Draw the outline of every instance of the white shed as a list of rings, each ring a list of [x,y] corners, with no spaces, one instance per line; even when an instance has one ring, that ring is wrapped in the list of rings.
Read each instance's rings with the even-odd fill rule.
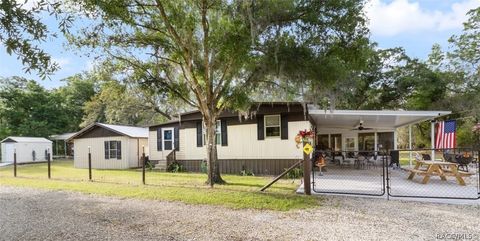
[[[17,159],[17,163],[23,163],[38,162],[47,161],[47,153],[51,154],[52,148],[52,141],[44,138],[38,137],[8,137],[1,141],[1,148],[2,162],[9,163],[14,163],[14,153],[16,152]]]
[[[141,158],[144,150],[147,157],[148,155],[148,128],[138,127],[133,126],[115,125],[99,123],[94,123],[81,130],[71,137],[67,142],[73,141],[74,145],[74,168],[88,168],[88,154],[90,150],[92,161],[92,167],[96,169],[121,169],[136,168],[141,166]]]

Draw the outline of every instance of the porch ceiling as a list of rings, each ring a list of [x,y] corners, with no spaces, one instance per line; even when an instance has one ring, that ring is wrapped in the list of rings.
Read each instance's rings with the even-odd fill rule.
[[[321,110],[310,104],[308,107],[309,114],[314,122],[315,122],[318,128],[328,128],[351,129],[357,127],[361,120],[363,123],[363,127],[379,129],[392,129],[433,119],[442,116],[450,114],[450,111],[400,111],[378,110],[333,110],[333,113],[329,110]]]

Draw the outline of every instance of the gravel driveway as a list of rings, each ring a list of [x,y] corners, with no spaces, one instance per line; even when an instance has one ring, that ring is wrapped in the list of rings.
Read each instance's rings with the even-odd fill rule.
[[[373,199],[346,197],[327,197],[323,205],[313,209],[287,212],[248,210],[235,210],[213,206],[189,205],[173,202],[149,201],[100,197],[75,193],[47,191],[0,186],[0,240],[360,240],[383,240],[387,239],[402,240],[422,239],[433,240],[439,235],[452,234],[472,235],[470,240],[480,240],[480,206],[456,206],[452,205],[394,201],[387,201],[383,199]]]

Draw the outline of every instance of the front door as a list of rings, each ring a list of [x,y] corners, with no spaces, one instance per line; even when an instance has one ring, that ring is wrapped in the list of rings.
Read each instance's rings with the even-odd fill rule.
[[[12,143],[5,143],[5,145],[6,159],[2,161],[4,162],[11,163],[15,162],[14,161],[14,145],[16,144]]]
[[[162,129],[163,140],[163,144],[164,150],[173,150],[174,146],[174,129],[172,128],[164,128],[166,129]]]

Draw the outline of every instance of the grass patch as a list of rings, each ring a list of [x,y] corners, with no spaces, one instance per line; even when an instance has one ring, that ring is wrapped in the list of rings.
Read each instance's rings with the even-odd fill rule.
[[[13,178],[13,166],[0,168],[0,185],[38,188],[42,189],[71,191],[89,194],[130,198],[173,201],[179,201],[191,204],[201,204],[225,206],[231,208],[243,208],[264,209],[284,211],[313,207],[319,203],[319,199],[295,194],[298,183],[294,183],[290,180],[281,180],[264,193],[259,192],[260,188],[271,180],[271,177],[259,177],[228,175],[222,176],[228,183],[224,185],[218,185],[213,189],[205,185],[206,175],[195,173],[168,173],[149,170],[146,174],[147,185],[141,185],[141,170],[93,170],[93,182],[88,182],[88,170],[73,168],[73,161],[54,161],[52,165],[52,180],[47,180],[47,164],[40,164],[22,165],[17,167],[17,178]]]

